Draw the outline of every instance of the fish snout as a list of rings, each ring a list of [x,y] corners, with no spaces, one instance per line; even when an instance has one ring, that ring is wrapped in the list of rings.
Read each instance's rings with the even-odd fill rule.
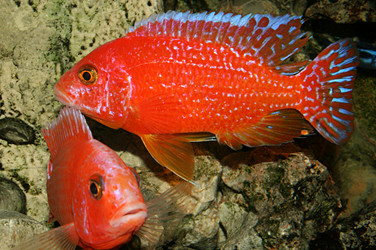
[[[53,90],[55,94],[57,100],[65,105],[70,106],[72,106],[74,104],[73,100],[72,100],[64,89],[58,83],[54,86]]]

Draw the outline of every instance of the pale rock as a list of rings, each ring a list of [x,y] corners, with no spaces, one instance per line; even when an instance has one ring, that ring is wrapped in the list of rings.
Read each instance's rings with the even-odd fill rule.
[[[0,249],[3,250],[10,249],[22,242],[26,239],[38,234],[42,233],[48,230],[48,228],[39,222],[27,216],[20,213],[14,211],[0,210]]]

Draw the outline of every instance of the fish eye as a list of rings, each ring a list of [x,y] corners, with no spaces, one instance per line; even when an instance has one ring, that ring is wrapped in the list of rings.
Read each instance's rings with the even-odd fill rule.
[[[99,175],[92,175],[90,178],[88,187],[89,191],[93,198],[97,199],[95,200],[100,200],[102,196],[103,192],[103,178]]]
[[[131,170],[136,179],[138,185],[140,185],[140,180],[138,175],[135,170],[131,168]]]
[[[78,77],[82,83],[83,83],[86,85],[91,85],[96,83],[98,78],[98,72],[95,67],[94,67],[90,65],[84,65],[84,67],[83,65],[79,71],[78,76]]]

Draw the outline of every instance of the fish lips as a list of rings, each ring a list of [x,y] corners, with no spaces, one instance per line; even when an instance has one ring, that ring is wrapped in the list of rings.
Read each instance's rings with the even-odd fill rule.
[[[128,224],[132,223],[133,225],[132,226],[138,226],[137,227],[136,231],[142,226],[147,217],[147,207],[145,203],[138,202],[131,205],[128,204],[123,206],[122,210],[121,208],[117,213],[116,212],[110,222],[110,225],[114,227],[125,226],[131,226],[131,225]],[[134,225],[138,223],[140,224],[138,225]]]
[[[65,105],[70,106],[72,106],[74,104],[73,100],[72,100],[61,86],[58,85],[60,84],[56,84],[53,89],[57,100]]]

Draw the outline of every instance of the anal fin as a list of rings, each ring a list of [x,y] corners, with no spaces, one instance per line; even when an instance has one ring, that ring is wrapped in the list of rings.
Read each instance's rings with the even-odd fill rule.
[[[194,154],[192,146],[187,138],[174,134],[150,134],[148,135],[142,135],[141,138],[144,144],[149,152],[156,161],[161,165],[166,167],[179,176],[195,185],[198,185],[193,182],[194,166]]]
[[[286,109],[273,112],[265,116],[256,124],[251,124],[250,126],[238,128],[236,130],[223,132],[216,135],[217,141],[221,144],[225,144],[235,150],[241,149],[242,145],[245,145],[250,147],[279,145],[283,143],[291,142],[294,138],[313,133],[313,128],[296,109]]]

